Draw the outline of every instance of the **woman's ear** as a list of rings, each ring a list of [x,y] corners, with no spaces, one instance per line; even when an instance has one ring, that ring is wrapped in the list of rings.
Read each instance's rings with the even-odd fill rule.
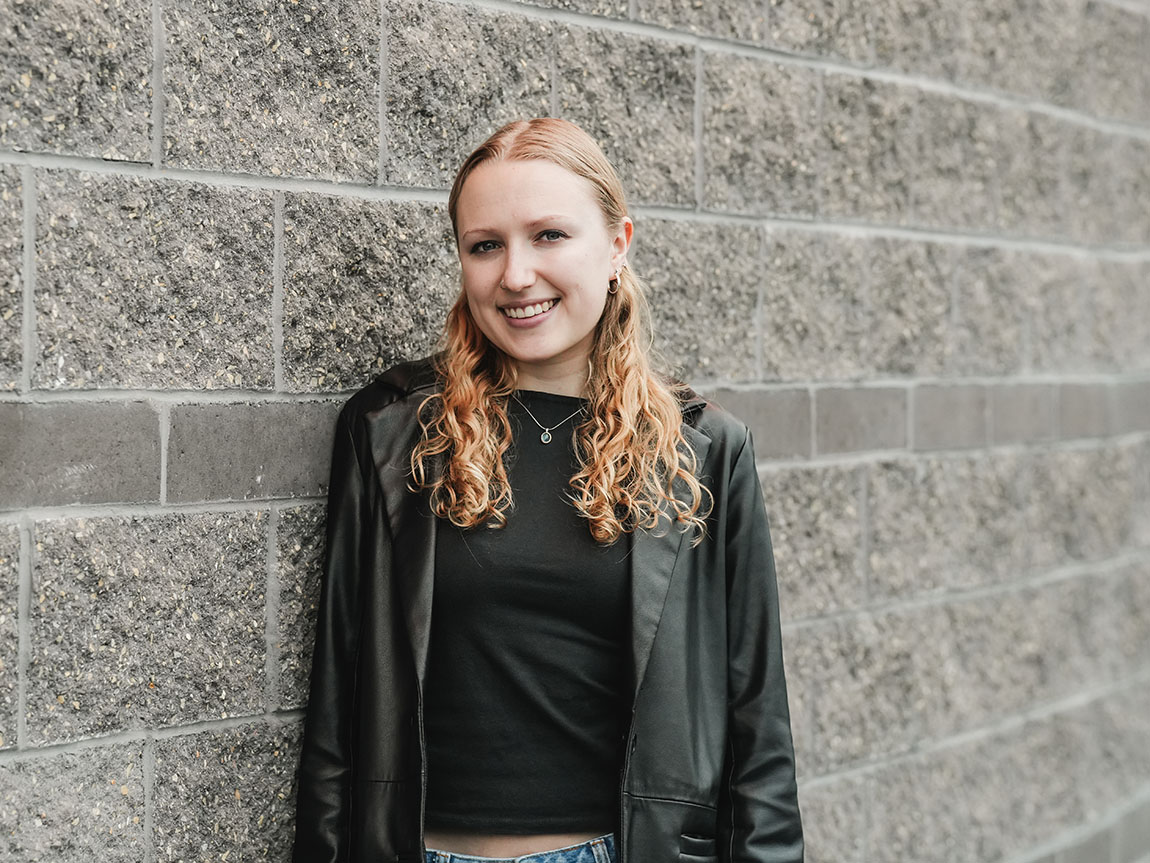
[[[611,240],[612,255],[611,260],[612,269],[617,272],[626,262],[626,257],[632,241],[634,230],[633,221],[628,217],[624,217],[617,228]]]

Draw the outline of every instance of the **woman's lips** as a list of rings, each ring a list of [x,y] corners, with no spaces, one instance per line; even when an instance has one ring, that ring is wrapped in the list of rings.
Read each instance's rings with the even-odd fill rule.
[[[514,320],[525,320],[530,319],[549,311],[558,303],[558,299],[551,299],[537,303],[514,307],[502,307],[501,311],[505,317]]]

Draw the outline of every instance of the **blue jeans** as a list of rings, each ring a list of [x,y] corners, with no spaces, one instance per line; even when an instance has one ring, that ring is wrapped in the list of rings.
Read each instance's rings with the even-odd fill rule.
[[[511,858],[493,858],[462,855],[430,849],[426,851],[426,863],[617,863],[614,834],[606,835],[573,846]]]

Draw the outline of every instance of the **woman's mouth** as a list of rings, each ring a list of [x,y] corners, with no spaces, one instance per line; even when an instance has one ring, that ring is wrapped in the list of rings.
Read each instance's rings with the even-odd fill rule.
[[[517,307],[503,307],[501,310],[505,317],[516,319],[526,319],[534,317],[548,311],[558,303],[558,299],[551,299],[530,305]]]

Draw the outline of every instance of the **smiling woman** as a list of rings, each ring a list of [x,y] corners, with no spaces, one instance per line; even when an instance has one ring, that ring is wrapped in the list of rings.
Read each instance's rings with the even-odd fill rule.
[[[749,433],[743,424],[651,369],[644,288],[625,261],[633,233],[618,177],[592,138],[565,120],[540,119],[504,126],[463,162],[448,200],[461,264],[462,290],[447,319],[440,354],[391,369],[349,401],[340,417],[332,463],[326,560],[298,791],[296,861],[377,861],[581,863],[695,861],[802,861],[803,850],[781,650],[773,557]]]

